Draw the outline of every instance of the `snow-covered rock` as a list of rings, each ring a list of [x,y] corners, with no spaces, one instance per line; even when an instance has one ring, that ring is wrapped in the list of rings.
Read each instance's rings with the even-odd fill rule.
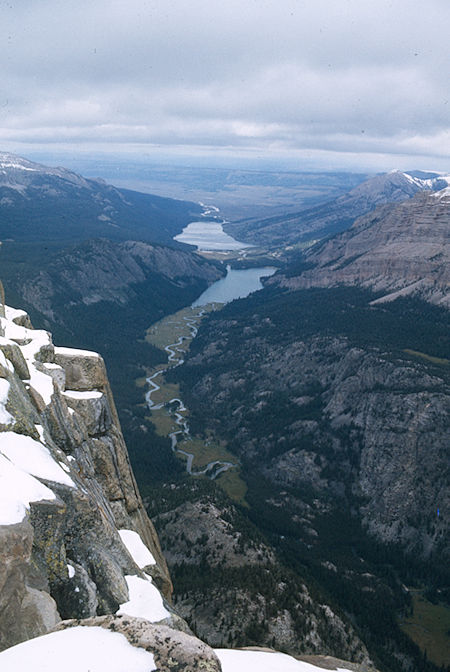
[[[125,613],[145,616],[148,620],[178,623],[179,619],[171,614],[158,587],[169,597],[171,584],[155,531],[145,512],[130,465],[102,358],[97,353],[54,347],[50,333],[33,329],[27,314],[1,304],[0,322],[0,650],[49,631],[61,618],[86,618],[101,613]],[[149,574],[156,576],[158,588]]]

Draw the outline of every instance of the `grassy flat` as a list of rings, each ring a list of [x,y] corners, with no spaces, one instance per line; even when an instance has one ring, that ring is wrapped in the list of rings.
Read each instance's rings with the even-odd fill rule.
[[[409,349],[405,349],[404,352],[415,357],[417,357],[438,365],[448,366],[450,363],[449,359],[440,358],[433,356],[417,351]]]
[[[429,601],[418,591],[411,591],[413,600],[413,614],[401,623],[402,630],[419,646],[422,651],[426,651],[428,659],[439,666],[444,666],[450,664],[450,609],[442,604],[434,604]]]
[[[171,399],[178,398],[180,393],[179,385],[175,384],[169,384],[165,383],[164,379],[158,377],[156,382],[160,385],[160,389],[153,392],[152,391],[151,400],[157,405],[161,403],[165,404],[169,402]]]
[[[192,320],[198,328],[202,319],[201,313],[205,313],[215,309],[213,304],[202,309],[189,307],[183,309],[161,320],[150,327],[146,333],[146,340],[162,350],[183,338],[182,344],[178,347],[184,351],[188,351],[192,338],[192,329],[188,324]],[[227,450],[225,443],[211,438],[192,437],[192,440],[184,440],[179,436],[178,448],[194,455],[192,467],[194,471],[205,467],[208,463],[216,461],[236,463],[238,458]],[[166,404],[160,409],[151,409],[151,421],[154,425],[158,435],[167,436],[180,428],[175,422],[175,418],[169,411],[167,404],[174,398],[180,398],[180,392],[179,385],[166,382],[164,376],[160,375],[154,381],[161,388],[152,392],[151,398],[155,405]],[[238,502],[245,503],[246,485],[239,474],[239,469],[233,468],[219,475],[217,482],[231,498]],[[169,362],[148,372],[150,376],[158,370],[175,365],[176,362]],[[186,462],[186,456],[177,452],[176,456]],[[136,385],[143,388],[143,379],[137,379]],[[189,416],[188,410],[181,413],[185,417]]]
[[[156,429],[157,434],[161,436],[167,436],[171,433],[178,430],[179,428],[172,417],[167,413],[156,412],[151,416],[150,420],[154,425]]]

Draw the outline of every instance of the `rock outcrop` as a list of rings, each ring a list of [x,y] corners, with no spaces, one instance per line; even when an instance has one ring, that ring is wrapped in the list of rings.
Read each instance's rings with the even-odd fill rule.
[[[155,530],[144,509],[130,465],[102,358],[93,352],[54,347],[50,333],[32,329],[27,314],[1,305],[0,369],[0,650],[46,632],[62,618],[86,618],[121,611],[184,627],[176,615],[170,612],[157,587],[166,598],[170,598],[171,582]],[[138,604],[143,594],[146,600],[143,607]]]
[[[86,619],[82,621],[76,620],[63,621],[56,627],[57,631],[75,627],[103,628],[110,631],[124,635],[128,642],[135,647],[143,649],[152,653],[157,670],[161,672],[222,672],[219,660],[213,649],[197,638],[183,632],[177,632],[164,625],[154,625],[143,619],[124,616],[104,616],[95,618]]]

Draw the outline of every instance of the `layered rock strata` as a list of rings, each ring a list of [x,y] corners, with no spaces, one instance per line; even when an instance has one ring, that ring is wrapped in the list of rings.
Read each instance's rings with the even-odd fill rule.
[[[331,288],[341,285],[355,285],[369,288],[384,295],[380,300],[393,300],[399,296],[414,295],[439,305],[450,307],[450,187],[435,193],[419,193],[412,199],[397,205],[386,205],[357,220],[350,229],[310,249],[305,255],[305,264],[301,272],[291,273],[270,279],[268,283],[279,284],[290,289],[305,289],[313,287]]]

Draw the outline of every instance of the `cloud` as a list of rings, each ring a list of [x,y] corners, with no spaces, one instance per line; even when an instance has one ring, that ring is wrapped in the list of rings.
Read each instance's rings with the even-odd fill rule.
[[[448,0],[377,0],[313,0],[227,0],[120,0],[73,1],[45,0],[0,5],[0,25],[2,80],[0,84],[0,141],[10,143],[113,144],[125,151],[133,145],[193,146],[224,147],[265,153],[297,151],[360,152],[366,156],[398,153],[439,158],[449,152],[449,80],[446,29],[450,15]]]

